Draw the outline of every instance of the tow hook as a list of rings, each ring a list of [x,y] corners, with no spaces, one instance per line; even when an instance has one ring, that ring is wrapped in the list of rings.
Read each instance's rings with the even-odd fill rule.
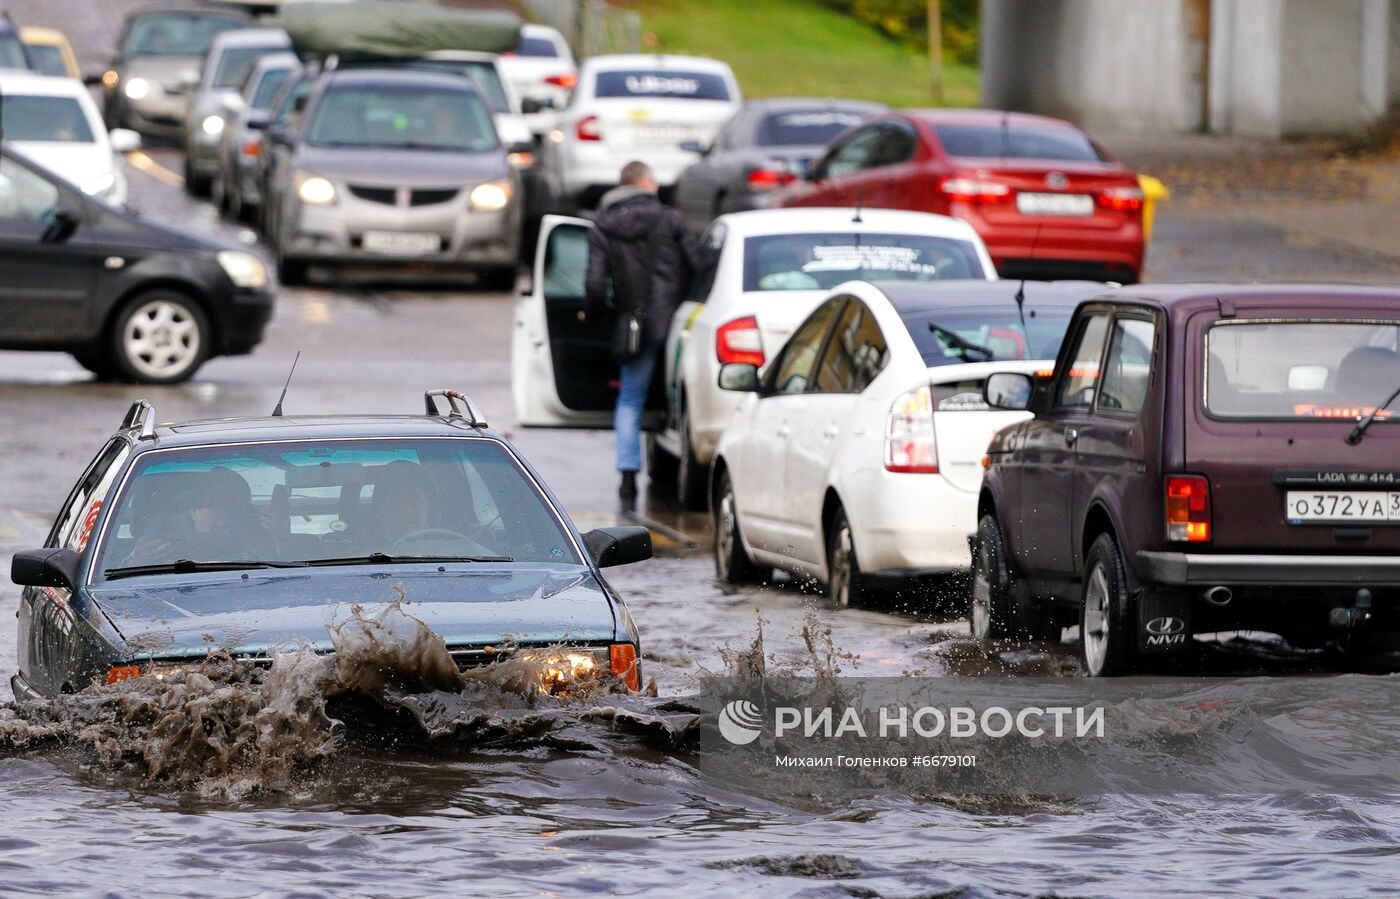
[[[1330,613],[1330,623],[1333,629],[1349,634],[1367,624],[1371,620],[1372,594],[1368,588],[1361,588],[1357,592],[1351,607],[1337,607],[1332,609]]]

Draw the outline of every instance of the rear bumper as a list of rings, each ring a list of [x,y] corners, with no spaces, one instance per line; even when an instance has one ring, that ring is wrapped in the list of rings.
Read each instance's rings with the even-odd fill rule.
[[[1153,583],[1174,586],[1349,586],[1400,586],[1400,556],[1356,556],[1207,554],[1140,551],[1136,557],[1140,568]]]

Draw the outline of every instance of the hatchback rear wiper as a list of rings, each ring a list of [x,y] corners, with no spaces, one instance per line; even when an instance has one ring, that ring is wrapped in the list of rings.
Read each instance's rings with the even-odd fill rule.
[[[1359,418],[1356,424],[1346,438],[1346,442],[1351,445],[1358,444],[1367,430],[1381,413],[1387,409],[1400,395],[1400,386],[1383,403],[1366,416]]]
[[[335,558],[307,560],[301,564],[313,566],[337,566],[363,564],[396,564],[466,562],[476,563],[513,562],[513,557],[505,556],[473,555],[398,555],[380,552],[375,552],[367,555]]]
[[[295,568],[306,567],[307,563],[298,561],[241,560],[196,561],[188,559],[181,559],[173,562],[105,569],[102,573],[107,580],[151,574],[184,573],[207,571],[227,571],[266,568]]]
[[[989,349],[983,346],[969,341],[952,331],[933,322],[929,322],[928,327],[931,332],[942,338],[952,347],[961,351],[965,358],[967,353],[975,353],[984,356],[984,361],[993,361],[994,353]]]

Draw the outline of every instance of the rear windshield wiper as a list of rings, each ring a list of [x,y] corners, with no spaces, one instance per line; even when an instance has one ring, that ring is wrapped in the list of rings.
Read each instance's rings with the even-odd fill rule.
[[[266,568],[295,568],[306,567],[307,563],[298,561],[238,560],[198,561],[183,559],[174,562],[104,569],[103,574],[107,580],[152,574],[186,573],[208,571],[227,571]]]
[[[930,331],[944,340],[953,348],[961,351],[964,358],[970,353],[980,354],[984,357],[983,361],[993,361],[994,353],[989,349],[981,345],[969,341],[952,331],[933,322],[929,322],[927,327]]]
[[[337,566],[363,564],[398,564],[459,562],[482,563],[508,563],[514,561],[513,557],[505,556],[475,555],[398,555],[380,552],[376,552],[361,556],[308,560],[300,564],[314,566]]]
[[[1382,404],[1374,409],[1370,414],[1358,419],[1356,424],[1346,438],[1347,443],[1352,445],[1359,444],[1367,430],[1382,412],[1386,410],[1400,395],[1400,386]]]

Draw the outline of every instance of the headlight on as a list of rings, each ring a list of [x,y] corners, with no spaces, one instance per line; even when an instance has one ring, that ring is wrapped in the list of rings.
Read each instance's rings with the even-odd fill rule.
[[[575,685],[592,680],[607,671],[607,661],[600,652],[584,650],[551,652],[547,655],[535,657],[539,663],[540,686],[550,694],[566,693]]]
[[[469,196],[470,207],[474,210],[481,211],[498,211],[507,206],[512,196],[513,187],[510,181],[493,181],[477,185],[471,192]]]
[[[221,134],[224,128],[225,124],[223,117],[219,115],[208,115],[201,121],[201,129],[206,135],[215,136]]]
[[[126,97],[132,100],[140,100],[146,98],[150,93],[150,84],[146,79],[138,77],[134,77],[127,81],[124,90]]]
[[[115,174],[111,172],[106,172],[84,181],[81,186],[84,193],[97,196],[107,196],[111,194],[116,184]]]
[[[218,253],[216,257],[219,264],[236,287],[248,289],[258,289],[268,286],[268,277],[265,265],[254,255],[243,251],[227,250]]]
[[[318,176],[302,174],[297,176],[297,195],[305,203],[317,205],[327,205],[336,201],[336,191],[334,186],[328,179]]]

